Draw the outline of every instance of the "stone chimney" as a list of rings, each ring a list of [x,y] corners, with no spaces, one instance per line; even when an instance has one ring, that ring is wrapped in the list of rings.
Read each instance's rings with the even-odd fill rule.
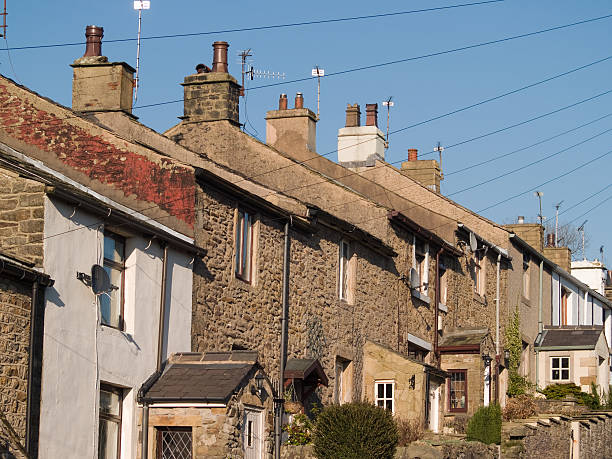
[[[524,223],[524,219],[519,218],[519,221],[523,221],[523,223],[512,224],[504,225],[505,228],[513,232],[537,251],[542,254],[544,254],[544,230],[543,226],[537,223]]]
[[[281,94],[279,101],[279,105],[278,110],[272,110],[267,112],[266,117],[266,143],[280,151],[293,155],[298,159],[308,159],[312,158],[312,153],[316,152],[316,128],[317,116],[309,109],[304,107],[304,101],[303,94],[299,91],[295,97],[293,110],[288,108],[288,100],[286,94]]]
[[[440,193],[440,182],[443,178],[438,161],[434,160],[418,160],[418,149],[408,149],[408,161],[402,163],[400,172],[405,175],[415,180],[436,193]]]
[[[566,271],[571,273],[571,250],[567,247],[557,247],[555,241],[555,234],[550,232],[547,236],[547,243],[543,250],[544,256],[548,258],[553,262],[558,265]]]
[[[108,62],[108,58],[102,55],[102,47],[103,28],[91,25],[86,27],[86,50],[84,55],[72,63],[73,70],[72,109],[79,112],[123,112],[131,115],[132,108],[134,68],[124,62]]]
[[[385,139],[383,132],[377,126],[377,114],[378,108],[377,104],[366,104],[366,126],[361,126],[360,118],[361,112],[358,104],[348,104],[346,111],[346,126],[338,130],[338,162],[343,166],[353,170],[360,170],[367,167],[371,167],[375,165],[376,161],[384,161]]]
[[[184,115],[180,118],[185,122],[195,122],[228,121],[232,124],[239,126],[239,100],[241,87],[237,82],[228,72],[228,43],[221,41],[213,43],[213,57],[212,70],[208,71],[208,67],[201,64],[196,67],[196,73],[185,77],[182,85],[184,89]]]

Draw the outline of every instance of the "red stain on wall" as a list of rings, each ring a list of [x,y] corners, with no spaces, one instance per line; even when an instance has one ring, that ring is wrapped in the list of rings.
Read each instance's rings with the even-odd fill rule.
[[[195,181],[193,171],[167,158],[163,158],[158,162],[152,161],[144,156],[129,150],[120,148],[104,139],[70,123],[70,118],[76,118],[68,112],[65,119],[35,107],[33,104],[9,92],[9,88],[5,83],[0,86],[0,127],[12,137],[56,156],[65,164],[95,180],[121,190],[127,196],[132,196],[140,200],[153,203],[193,228],[194,223]]]

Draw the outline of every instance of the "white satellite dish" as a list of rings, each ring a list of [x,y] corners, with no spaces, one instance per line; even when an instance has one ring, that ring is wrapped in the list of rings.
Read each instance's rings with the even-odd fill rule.
[[[91,269],[91,288],[95,295],[99,295],[101,294],[108,293],[113,287],[111,283],[110,278],[106,270],[101,266],[97,264],[94,264]]]
[[[419,288],[421,284],[420,279],[419,273],[418,272],[415,268],[411,268],[410,271],[410,287],[411,289],[415,289]]]
[[[478,243],[475,234],[472,232],[470,232],[469,239],[470,248],[472,252],[475,252],[477,249]]]

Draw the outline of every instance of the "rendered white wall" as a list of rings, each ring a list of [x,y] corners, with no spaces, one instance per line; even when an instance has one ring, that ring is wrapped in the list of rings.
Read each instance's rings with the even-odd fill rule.
[[[103,227],[96,224],[100,218],[89,215],[78,209],[72,218],[73,207],[47,197],[45,205],[44,269],[55,281],[54,287],[47,290],[43,363],[43,382],[40,435],[40,458],[97,458],[98,414],[98,380],[124,388],[122,428],[122,458],[136,458],[137,437],[136,427],[137,409],[135,399],[138,388],[155,371],[156,363],[163,251],[155,241],[146,249],[149,241],[139,236],[128,237],[126,241],[125,301],[124,309],[125,332],[98,325],[97,303],[91,289],[75,278],[77,271],[89,273],[93,264],[101,262],[103,237]],[[167,315],[170,333],[166,340],[165,352],[190,351],[192,276],[189,255],[169,249],[167,297],[169,301]],[[57,236],[53,235],[74,229],[76,230]]]

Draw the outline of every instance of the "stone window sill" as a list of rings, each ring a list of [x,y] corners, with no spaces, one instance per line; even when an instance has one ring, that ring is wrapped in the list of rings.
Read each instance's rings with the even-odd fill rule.
[[[441,311],[447,313],[448,313],[448,307],[443,303],[439,303],[438,306],[439,311]]]
[[[521,295],[521,299],[522,303],[528,306],[531,306],[531,300],[523,295]]]
[[[481,304],[486,306],[487,305],[487,301],[486,296],[481,295],[478,293],[474,292],[473,298],[474,300],[475,301]]]
[[[411,293],[413,298],[415,298],[429,305],[431,301],[429,297],[415,289],[413,289]]]

